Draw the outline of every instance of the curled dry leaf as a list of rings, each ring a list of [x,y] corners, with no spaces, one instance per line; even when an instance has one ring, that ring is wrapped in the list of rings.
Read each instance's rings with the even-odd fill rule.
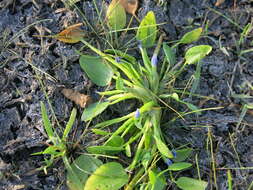
[[[50,35],[46,36],[42,35],[33,35],[36,37],[48,37],[55,38],[65,43],[76,43],[80,41],[85,37],[85,32],[79,27],[83,24],[81,23],[77,23],[79,24],[75,24],[68,27],[66,29],[55,35]]]
[[[126,12],[133,15],[134,16],[136,16],[136,11],[138,7],[138,0],[116,0],[119,1],[121,5],[125,8]]]
[[[215,6],[219,6],[225,2],[225,0],[217,0],[215,4]]]
[[[83,108],[84,108],[92,102],[92,100],[90,96],[83,94],[80,93],[74,90],[70,89],[67,89],[65,88],[61,90],[62,94],[67,98],[74,102],[76,104]]]

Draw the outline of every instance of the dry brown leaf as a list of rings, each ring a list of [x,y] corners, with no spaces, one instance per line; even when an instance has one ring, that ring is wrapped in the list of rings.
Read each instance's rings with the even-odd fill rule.
[[[92,100],[90,96],[83,94],[82,94],[77,91],[71,89],[67,89],[65,88],[61,90],[62,94],[67,98],[74,102],[76,104],[83,108],[84,108],[92,102]]]
[[[136,16],[136,11],[138,7],[138,0],[117,0],[115,1],[119,1],[121,5],[125,8],[126,12],[133,15],[134,16]]]
[[[79,24],[75,24],[68,27],[64,30],[58,34],[54,35],[47,35],[49,36],[43,35],[33,35],[36,37],[48,37],[55,38],[63,42],[68,43],[76,43],[80,41],[85,37],[85,32],[79,27],[83,24],[81,23],[77,23]]]
[[[215,6],[219,6],[225,2],[225,0],[217,0],[215,4]]]

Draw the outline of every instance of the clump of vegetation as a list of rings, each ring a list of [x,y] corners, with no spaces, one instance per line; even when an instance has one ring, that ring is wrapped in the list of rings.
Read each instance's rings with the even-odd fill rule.
[[[53,131],[42,103],[42,115],[47,134],[53,145],[39,153],[51,155],[50,162],[46,161],[48,167],[56,157],[62,157],[67,169],[67,184],[71,190],[117,190],[123,187],[127,190],[137,189],[146,190],[162,190],[166,188],[168,179],[184,190],[205,190],[207,182],[187,177],[178,177],[172,173],[191,168],[192,164],[185,161],[192,151],[190,148],[176,148],[169,144],[162,132],[161,120],[165,112],[169,109],[176,113],[179,117],[183,118],[182,114],[170,106],[170,102],[175,101],[186,106],[190,112],[197,113],[201,111],[192,104],[181,99],[180,93],[173,86],[176,80],[188,65],[198,63],[211,52],[212,47],[205,45],[200,45],[189,48],[184,55],[184,62],[176,63],[176,50],[179,45],[188,44],[198,40],[203,32],[201,27],[185,34],[180,40],[171,47],[167,43],[163,42],[164,34],[160,34],[157,44],[158,29],[154,13],[150,10],[141,22],[137,31],[136,38],[139,43],[138,47],[141,55],[142,61],[120,50],[110,49],[102,51],[95,47],[85,40],[82,31],[73,26],[60,33],[65,35],[55,35],[59,40],[70,43],[81,42],[91,50],[95,52],[97,56],[86,55],[80,52],[80,65],[92,82],[99,86],[105,86],[115,80],[115,88],[98,93],[104,98],[88,106],[82,114],[82,121],[90,122],[110,106],[129,99],[138,100],[140,107],[135,111],[120,117],[94,124],[90,128],[92,132],[102,137],[105,141],[100,145],[86,147],[88,154],[80,155],[72,164],[68,164],[66,138],[70,130],[76,115],[75,108],[72,112],[71,118],[61,138]],[[122,1],[114,0],[110,5],[107,13],[108,25],[115,32],[125,27],[125,10],[135,16],[136,9],[127,10],[128,6]],[[114,160],[103,164],[99,157],[106,157]],[[152,48],[156,45],[152,57],[148,55],[148,48]],[[113,125],[118,127],[112,132],[108,132],[106,128]],[[168,166],[163,170],[158,166],[161,162]],[[164,56],[160,55],[161,48]],[[124,12],[120,16],[118,12]]]

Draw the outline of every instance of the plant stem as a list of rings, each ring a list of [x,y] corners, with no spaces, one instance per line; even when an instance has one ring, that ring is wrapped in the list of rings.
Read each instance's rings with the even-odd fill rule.
[[[131,181],[125,189],[126,190],[133,190],[133,189],[136,184],[136,183],[144,172],[144,168],[141,168]]]

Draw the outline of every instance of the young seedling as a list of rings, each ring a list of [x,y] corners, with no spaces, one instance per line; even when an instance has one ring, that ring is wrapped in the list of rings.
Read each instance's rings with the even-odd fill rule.
[[[41,152],[34,153],[31,155],[42,155],[40,154],[46,155],[50,155],[50,159],[45,159],[45,161],[46,165],[42,168],[46,174],[47,172],[47,168],[52,165],[55,159],[60,157],[64,159],[62,160],[67,160],[67,143],[68,145],[67,139],[68,135],[70,132],[75,120],[77,112],[78,111],[74,108],[71,113],[69,121],[67,123],[61,138],[60,135],[56,133],[48,117],[46,110],[46,108],[43,102],[41,102],[41,110],[43,123],[46,133],[51,144],[50,144],[48,148]]]

